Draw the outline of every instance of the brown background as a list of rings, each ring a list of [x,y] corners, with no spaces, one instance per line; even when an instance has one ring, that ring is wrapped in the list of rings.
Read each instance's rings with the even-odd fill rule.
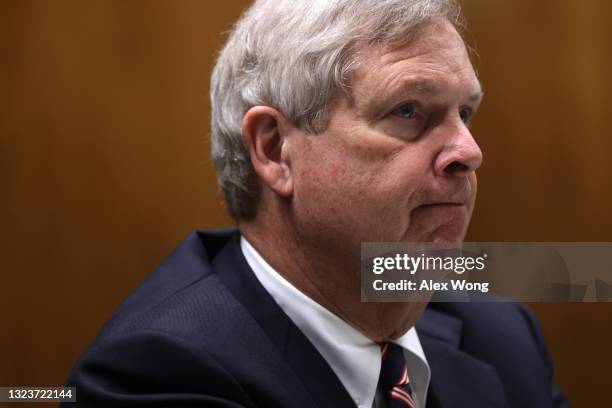
[[[0,4],[0,220],[1,233],[0,358],[0,385],[61,385],[71,365],[115,307],[150,272],[191,229],[231,225],[220,204],[208,155],[209,110],[208,83],[214,53],[246,1],[59,1],[2,0]],[[479,174],[480,193],[469,241],[612,241],[612,162],[607,159],[612,151],[610,108],[612,104],[612,3],[607,0],[465,0],[464,4],[470,25],[469,39],[481,55],[476,62],[487,94],[473,131],[485,154],[485,163]],[[574,407],[611,407],[612,308],[611,304],[534,304],[555,359],[557,376]]]

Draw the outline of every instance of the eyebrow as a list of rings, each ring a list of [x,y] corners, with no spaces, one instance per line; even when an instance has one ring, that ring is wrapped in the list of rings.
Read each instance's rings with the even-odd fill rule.
[[[411,93],[415,93],[426,96],[431,95],[436,95],[442,93],[438,86],[432,81],[427,79],[421,79],[410,78],[399,81],[399,85],[393,93],[399,93],[404,92],[407,90]],[[480,81],[477,80],[477,85],[467,98],[468,101],[473,103],[481,100],[484,95]]]

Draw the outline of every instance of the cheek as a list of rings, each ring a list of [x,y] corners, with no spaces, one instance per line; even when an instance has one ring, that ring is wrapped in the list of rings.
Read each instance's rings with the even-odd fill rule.
[[[365,240],[394,241],[403,236],[409,227],[411,210],[418,204],[426,176],[432,164],[427,155],[415,149],[403,149],[394,154],[374,154],[378,152],[373,147],[366,153],[349,148],[343,149],[338,147],[327,149],[311,145],[310,149],[304,150],[294,167],[295,175],[293,209],[301,224],[307,223],[312,229],[323,226],[328,230],[352,239]]]
[[[328,238],[347,242],[352,239],[362,239],[370,234],[376,214],[385,214],[381,206],[384,202],[377,194],[375,185],[364,172],[364,168],[354,161],[350,162],[340,157],[328,155],[324,158],[319,158],[303,169],[297,177],[294,193],[293,207],[298,220],[302,225],[307,224],[314,233],[322,233]]]
[[[299,160],[294,165],[292,170],[294,179],[294,195],[293,199],[294,205],[297,211],[311,217],[315,216],[319,213],[326,211],[333,211],[334,203],[342,196],[341,191],[346,182],[346,174],[348,170],[341,163],[338,157],[330,151],[310,149],[303,152],[300,156]]]
[[[399,217],[403,214],[408,215],[409,211],[421,203],[423,196],[423,191],[431,177],[431,160],[424,154],[412,154],[413,152],[407,151],[408,154],[399,155],[393,158],[386,163],[384,168],[368,183],[369,188],[375,188],[379,196],[383,199],[390,201],[390,205],[394,206],[393,210]]]
[[[366,183],[358,170],[340,160],[334,160],[334,158],[328,158],[316,162],[303,169],[297,177],[295,189],[295,198],[297,203],[312,208],[322,212],[327,211],[336,215],[340,210],[349,211],[357,204],[355,200],[363,191],[363,187]]]
[[[323,199],[327,201],[340,199],[358,187],[359,180],[364,171],[364,165],[347,150],[346,146],[333,140],[333,137],[327,136],[327,139],[315,139],[323,136],[313,136],[313,139],[309,140],[307,146],[303,146],[293,168],[297,198],[301,201],[313,201]]]
[[[332,156],[328,154],[325,158],[313,159],[313,163],[301,174],[302,198],[310,200],[317,198],[327,202],[331,200],[346,210],[357,207],[365,211],[385,211],[399,215],[404,211],[409,210],[413,204],[417,203],[431,162],[422,155],[409,155],[390,157],[376,161],[364,161],[340,155]]]

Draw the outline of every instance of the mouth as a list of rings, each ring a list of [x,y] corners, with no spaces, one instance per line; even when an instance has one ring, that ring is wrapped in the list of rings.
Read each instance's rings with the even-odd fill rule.
[[[458,185],[451,187],[437,189],[437,191],[427,191],[416,204],[420,204],[419,207],[429,208],[446,207],[465,207],[471,209],[474,199],[475,188],[467,181]]]
[[[429,208],[444,207],[464,207],[468,208],[468,203],[466,202],[435,202],[431,203],[426,203],[421,205],[417,207]]]
[[[413,214],[418,216],[425,217],[435,222],[443,224],[450,223],[459,223],[461,224],[466,223],[470,212],[468,203],[458,202],[439,202],[433,203],[423,204],[415,208]]]
[[[448,202],[434,202],[422,204],[415,208],[415,212],[419,214],[428,216],[443,222],[464,222],[466,217],[470,212],[470,206],[468,202],[457,202],[452,201]]]
[[[450,201],[448,202],[434,202],[423,204],[415,208],[412,214],[413,219],[417,228],[423,232],[423,241],[436,242],[458,242],[462,241],[465,234],[470,217],[470,205],[466,202],[460,202]]]

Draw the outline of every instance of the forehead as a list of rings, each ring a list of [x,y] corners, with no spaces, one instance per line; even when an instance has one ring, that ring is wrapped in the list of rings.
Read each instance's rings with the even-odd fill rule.
[[[357,65],[350,78],[351,93],[353,97],[375,97],[382,93],[408,91],[412,94],[427,94],[432,96],[446,94],[459,94],[470,99],[480,99],[481,89],[462,38],[449,21],[442,19],[438,19],[425,24],[419,30],[407,43],[381,46],[377,45],[364,47],[357,52]]]

